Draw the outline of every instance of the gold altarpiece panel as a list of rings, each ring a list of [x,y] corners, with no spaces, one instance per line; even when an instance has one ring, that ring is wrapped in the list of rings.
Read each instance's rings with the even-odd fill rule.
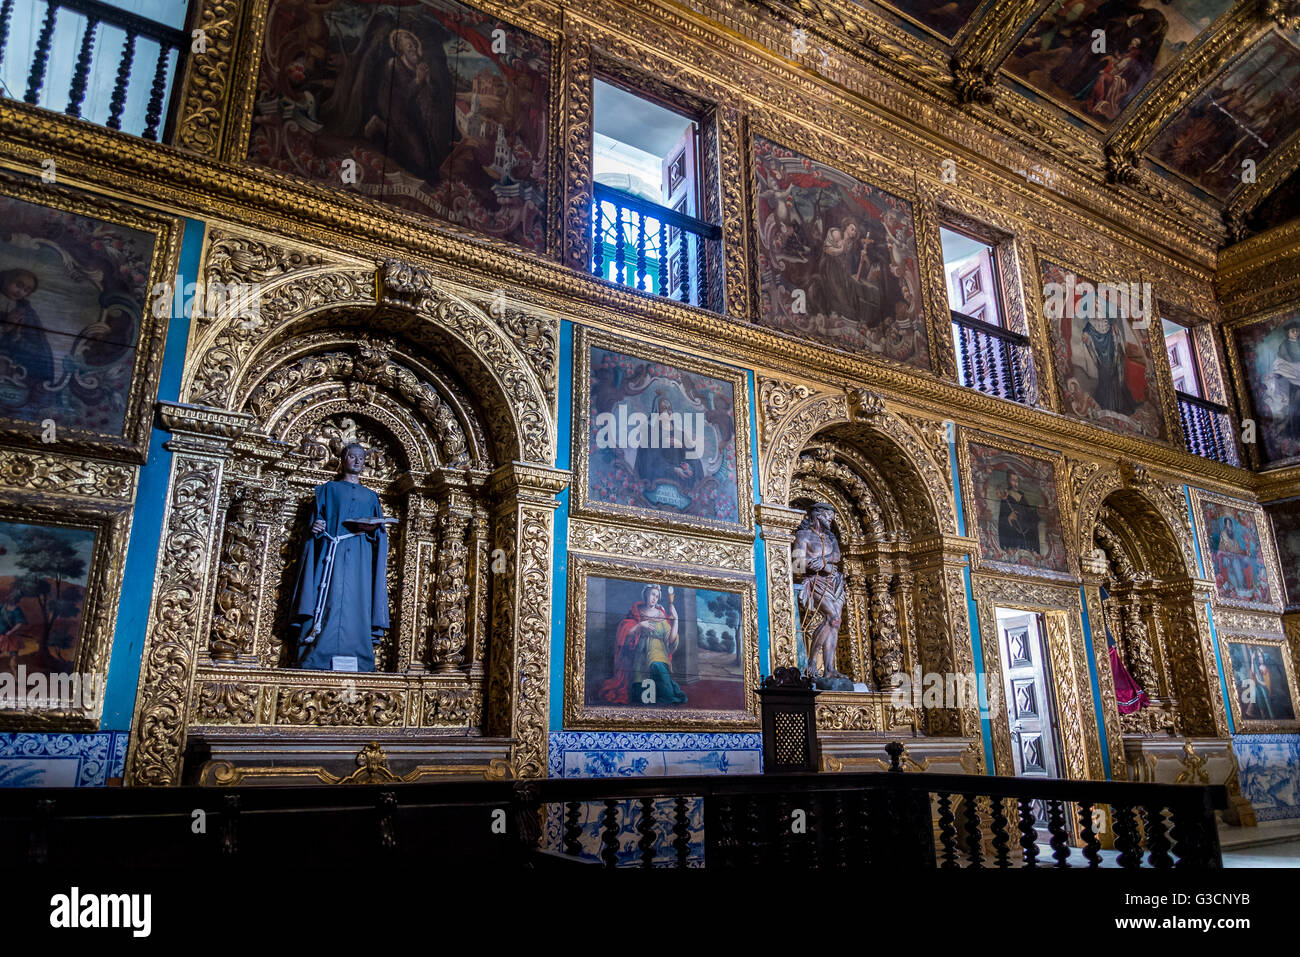
[[[348,259],[217,226],[204,249],[204,276],[210,281],[258,283],[260,306],[196,318],[182,388],[185,404],[162,404],[174,465],[126,774],[131,784],[174,784],[182,779],[216,780],[193,762],[266,753],[278,742],[301,763],[317,741],[324,750],[392,735],[442,745],[442,761],[462,773],[526,776],[544,775],[554,507],[569,473],[554,469],[557,318],[493,306],[493,291],[475,291],[418,265]],[[390,629],[373,673],[344,675],[291,669],[283,639],[306,503],[315,484],[328,480],[343,445],[354,440],[373,450],[365,482],[401,521],[389,552]],[[187,748],[195,759],[182,771]]]

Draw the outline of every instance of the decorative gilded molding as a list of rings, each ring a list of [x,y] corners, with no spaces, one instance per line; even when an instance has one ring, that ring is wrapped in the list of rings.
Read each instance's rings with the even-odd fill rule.
[[[595,553],[608,556],[637,556],[649,561],[719,568],[737,572],[752,572],[753,552],[751,543],[667,534],[634,526],[626,526],[608,522],[573,519],[569,525],[569,550]]]
[[[197,37],[189,51],[182,51],[180,62],[184,67],[184,81],[181,88],[172,143],[177,147],[215,158],[219,153],[223,136],[223,119],[235,69],[235,48],[240,34],[243,13],[251,5],[234,0],[201,0],[191,12],[189,32],[201,31],[201,44]],[[248,87],[256,87],[256,82],[249,82]]]
[[[0,486],[14,490],[69,495],[115,502],[130,502],[134,497],[138,467],[111,463],[91,459],[71,457],[55,454],[40,454],[0,448]]]

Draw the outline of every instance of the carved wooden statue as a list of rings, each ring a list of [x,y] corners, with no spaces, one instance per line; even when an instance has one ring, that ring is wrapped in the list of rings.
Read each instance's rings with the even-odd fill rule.
[[[792,562],[795,580],[799,584],[798,595],[800,611],[805,624],[805,640],[807,644],[807,672],[818,679],[818,686],[833,690],[852,690],[852,681],[835,668],[835,655],[846,597],[845,581],[838,567],[841,557],[839,543],[832,529],[834,513],[829,504],[815,503],[796,532],[792,550]],[[809,635],[808,626],[814,615],[820,616],[816,626]]]

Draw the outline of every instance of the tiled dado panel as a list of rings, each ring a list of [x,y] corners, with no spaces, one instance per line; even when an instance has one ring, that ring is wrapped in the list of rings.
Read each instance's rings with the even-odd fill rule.
[[[755,774],[761,771],[761,735],[754,733],[636,733],[614,732],[554,732],[550,733],[548,777],[636,777],[720,774]],[[624,801],[618,807],[618,866],[639,865],[639,852],[641,809],[638,801]],[[580,812],[582,859],[598,860],[602,847],[600,836],[604,806],[597,802],[583,802]],[[669,853],[663,862],[667,866],[674,862],[671,850],[674,801],[661,799],[654,804],[656,840],[660,854]],[[689,831],[689,866],[704,865],[702,801],[691,798],[688,809]],[[547,809],[546,847],[556,851],[563,849],[563,807],[554,804]]]
[[[1242,793],[1254,806],[1259,822],[1300,817],[1300,734],[1251,734],[1233,737],[1233,746],[1240,768],[1239,776]]]
[[[128,732],[101,732],[80,734],[18,733],[0,734],[0,787],[86,787],[105,786],[111,778],[119,782],[123,776],[128,737]]]

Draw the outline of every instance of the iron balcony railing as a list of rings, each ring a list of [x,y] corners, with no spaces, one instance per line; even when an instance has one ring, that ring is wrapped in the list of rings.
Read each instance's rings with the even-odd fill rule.
[[[162,135],[171,90],[191,38],[181,30],[95,0],[4,0],[0,7],[0,74],[11,81],[3,84],[7,96],[155,141]],[[58,53],[76,51],[74,64],[60,61]],[[16,78],[25,72],[25,84]]]
[[[1208,459],[1232,465],[1239,465],[1240,461],[1233,435],[1232,421],[1227,407],[1177,390],[1178,412],[1187,450],[1192,453]]]
[[[596,182],[593,187],[591,272],[604,279],[645,292],[708,309],[716,309],[718,295],[715,282],[721,235],[720,227],[644,200],[634,195]]]
[[[1027,337],[955,311],[951,309],[951,319],[961,385],[1022,404],[1028,402],[1027,375],[1030,359],[1030,344]]]

